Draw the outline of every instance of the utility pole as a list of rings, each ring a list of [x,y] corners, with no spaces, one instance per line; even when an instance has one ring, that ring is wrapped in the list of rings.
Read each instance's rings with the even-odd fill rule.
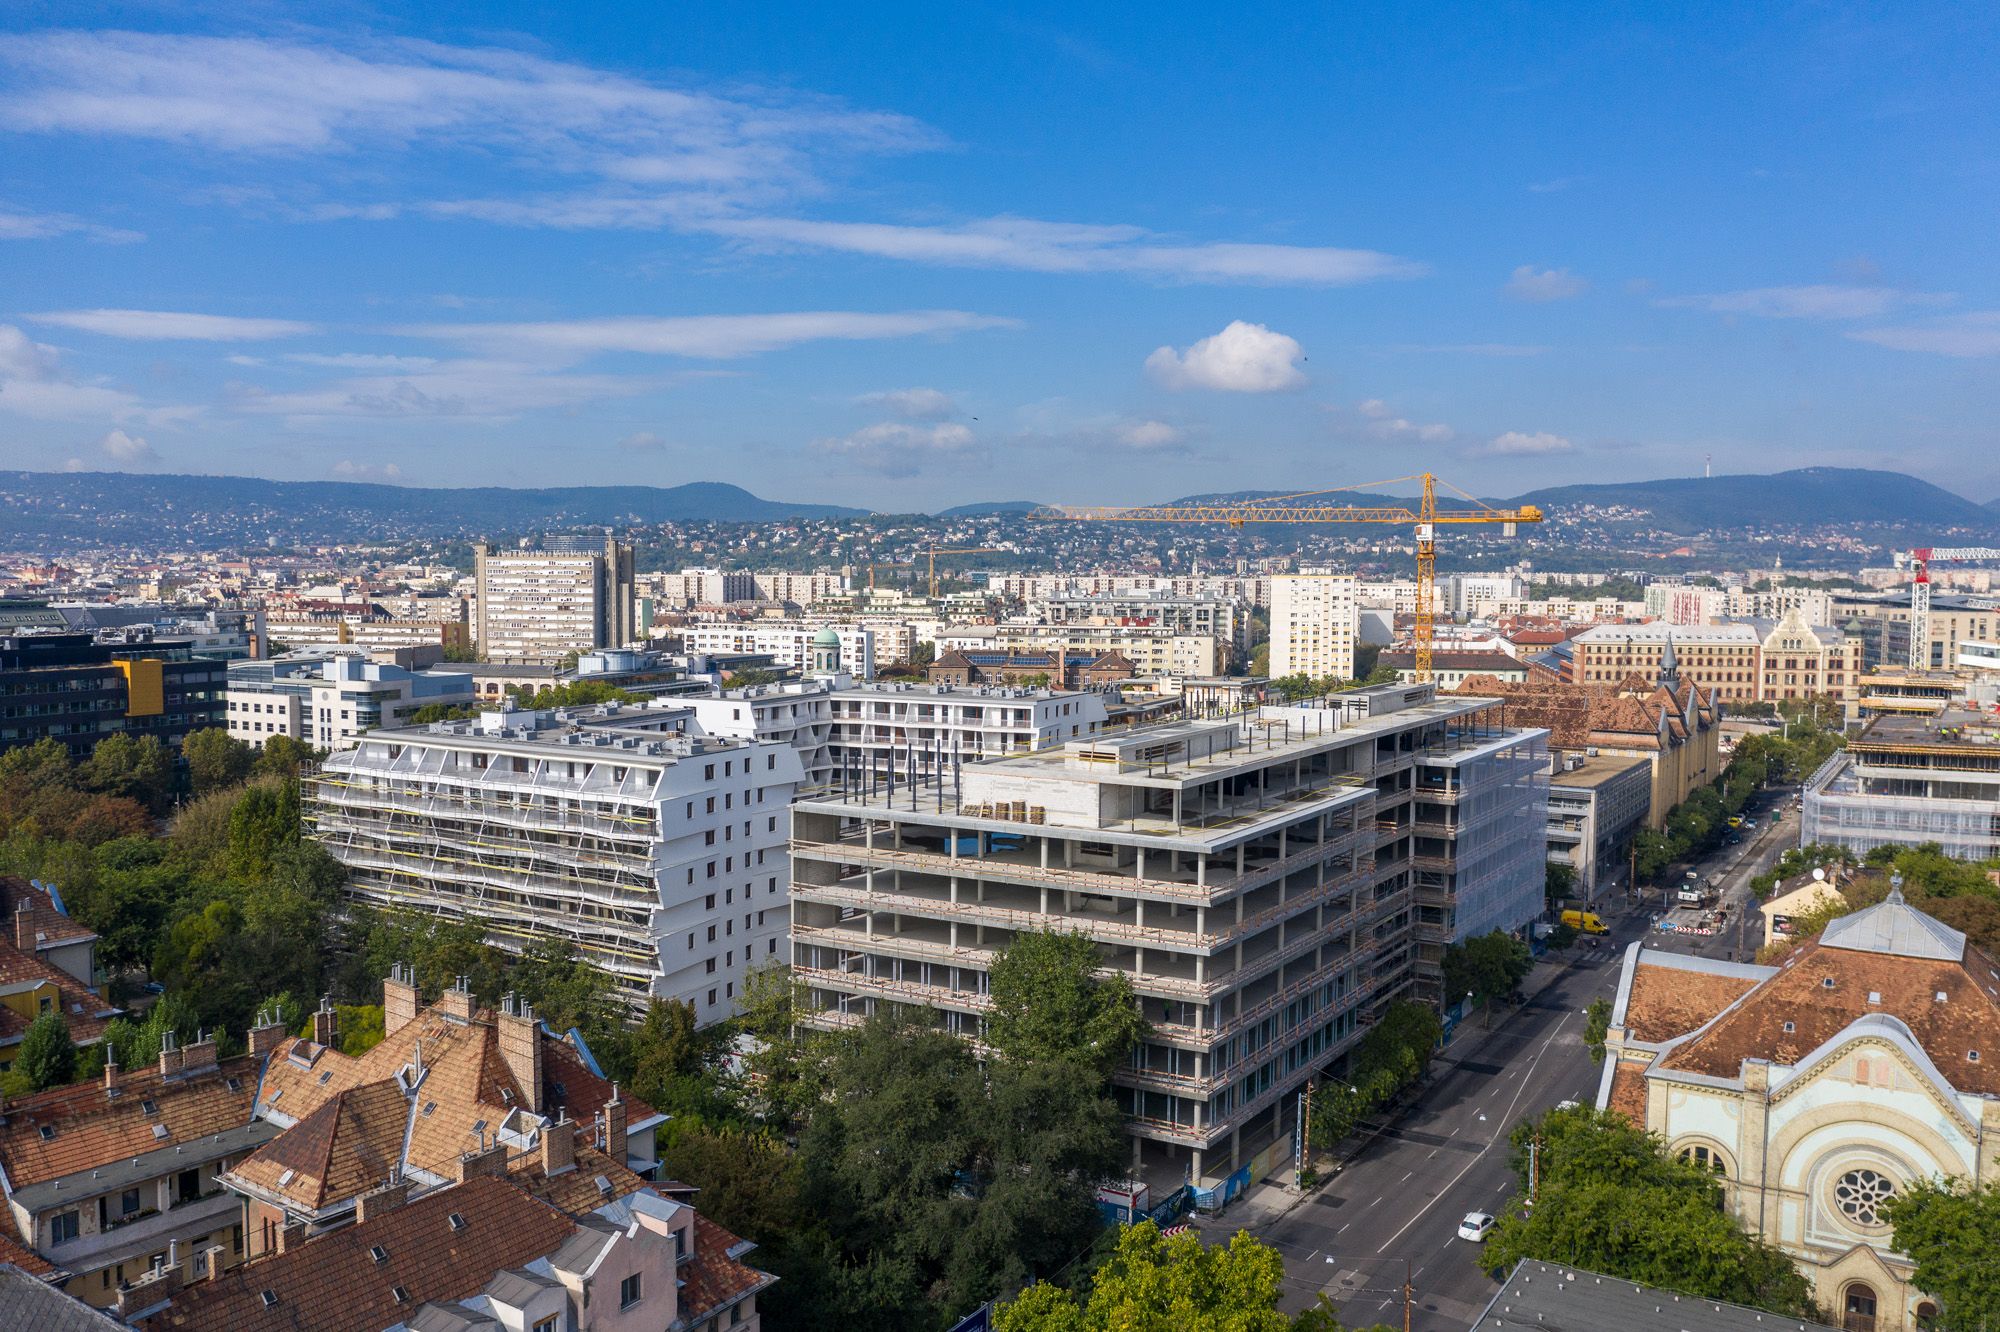
[[[1412,1264],[1410,1259],[1406,1258],[1406,1278],[1403,1289],[1404,1301],[1404,1332],[1411,1332],[1414,1294]]]
[[[1529,1194],[1530,1206],[1537,1200],[1539,1134],[1530,1138],[1528,1158],[1529,1174]]]

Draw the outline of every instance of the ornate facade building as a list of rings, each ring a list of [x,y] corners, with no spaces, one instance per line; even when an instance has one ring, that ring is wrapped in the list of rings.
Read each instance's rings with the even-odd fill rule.
[[[1672,1150],[1723,1175],[1731,1206],[1744,1225],[1793,1256],[1815,1288],[1816,1300],[1852,1332],[1912,1332],[1938,1313],[1934,1300],[1911,1285],[1912,1263],[1896,1251],[1882,1204],[1917,1181],[1947,1176],[1982,1185],[2000,1181],[2000,965],[1893,892],[1885,902],[1835,921],[1817,941],[1798,947],[1777,967],[1752,966],[1629,947],[1612,1016],[1598,1103],[1659,1134]]]

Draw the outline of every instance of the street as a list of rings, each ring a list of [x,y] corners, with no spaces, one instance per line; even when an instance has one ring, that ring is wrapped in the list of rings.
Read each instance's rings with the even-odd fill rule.
[[[1519,1011],[1495,1011],[1490,1032],[1477,1016],[1461,1027],[1434,1064],[1431,1084],[1418,1101],[1307,1201],[1260,1225],[1226,1214],[1199,1224],[1210,1242],[1221,1242],[1246,1224],[1285,1259],[1287,1288],[1281,1307],[1292,1312],[1311,1306],[1323,1291],[1348,1326],[1401,1325],[1405,1271],[1417,1292],[1410,1326],[1423,1332],[1464,1332],[1497,1288],[1476,1263],[1479,1245],[1457,1238],[1457,1226],[1468,1211],[1499,1213],[1518,1187],[1508,1163],[1507,1135],[1518,1121],[1567,1099],[1593,1103],[1600,1071],[1583,1046],[1584,1011],[1594,998],[1614,999],[1625,946],[1638,938],[1653,947],[1725,958],[1737,949],[1737,921],[1749,908],[1748,883],[1796,839],[1790,813],[1779,823],[1757,814],[1760,827],[1739,846],[1725,846],[1693,865],[1702,876],[1716,875],[1732,911],[1729,929],[1708,937],[1657,932],[1661,895],[1651,891],[1644,904],[1599,910],[1613,930],[1593,948],[1583,941],[1546,961],[1560,969]],[[1744,937],[1752,953],[1762,934],[1755,922]]]

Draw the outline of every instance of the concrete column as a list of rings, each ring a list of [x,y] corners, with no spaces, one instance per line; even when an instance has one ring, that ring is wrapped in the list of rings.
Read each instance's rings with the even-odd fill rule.
[[[1143,846],[1136,849],[1135,877],[1143,880],[1146,876],[1145,866],[1146,850]]]

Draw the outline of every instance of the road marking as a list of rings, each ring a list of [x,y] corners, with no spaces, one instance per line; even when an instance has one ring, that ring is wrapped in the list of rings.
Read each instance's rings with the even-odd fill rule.
[[[1381,1201],[1381,1196],[1377,1195],[1374,1199],[1372,1199],[1369,1205],[1371,1208],[1376,1205]]]
[[[1309,1262],[1319,1254],[1319,1250],[1315,1249],[1307,1257],[1304,1261]]]
[[[1399,1230],[1390,1236],[1378,1249],[1378,1253],[1384,1252],[1427,1212],[1434,1203],[1456,1186],[1460,1179],[1482,1160],[1496,1143],[1497,1139],[1491,1140],[1449,1181],[1444,1190],[1435,1195],[1412,1215]],[[1542,1044],[1526,1071],[1531,1074],[1570,1020],[1566,1013]],[[1510,1118],[1530,1080],[1524,1077],[1522,1088],[1517,1092],[1507,1111]]]
[[[1439,1151],[1434,1149],[1426,1159],[1435,1159]]]
[[[1406,1173],[1401,1182],[1406,1182],[1412,1177],[1414,1172],[1406,1172]]]
[[[1336,1236],[1344,1231],[1352,1223],[1343,1223],[1336,1232]]]

